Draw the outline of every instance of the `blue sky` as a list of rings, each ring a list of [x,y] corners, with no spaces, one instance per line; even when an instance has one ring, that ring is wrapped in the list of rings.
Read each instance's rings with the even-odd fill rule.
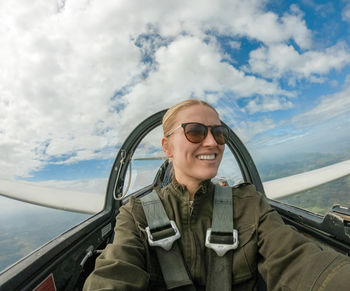
[[[90,179],[108,177],[111,164],[121,143],[136,125],[148,116],[181,100],[191,98],[203,99],[214,105],[219,111],[223,120],[230,125],[247,145],[254,158],[258,160],[289,156],[293,153],[321,152],[328,153],[349,151],[350,103],[350,5],[345,1],[257,1],[209,1],[111,1],[102,5],[99,1],[29,1],[19,0],[11,3],[0,3],[0,51],[2,56],[0,74],[0,179],[25,179],[34,181]]]

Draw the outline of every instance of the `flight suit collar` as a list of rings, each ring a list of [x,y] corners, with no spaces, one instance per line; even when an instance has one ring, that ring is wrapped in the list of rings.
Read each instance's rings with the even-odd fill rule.
[[[172,181],[171,186],[174,190],[173,192],[175,196],[182,200],[187,201],[189,200],[189,193],[187,188],[184,184],[180,184],[176,179],[174,175]],[[202,181],[199,188],[196,192],[194,196],[194,202],[207,193],[210,188],[211,183],[210,178],[206,180]]]

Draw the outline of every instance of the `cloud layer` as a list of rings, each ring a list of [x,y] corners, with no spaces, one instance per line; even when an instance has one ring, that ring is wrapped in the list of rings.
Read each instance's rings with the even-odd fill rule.
[[[234,106],[234,116],[292,109],[298,92],[293,85],[300,80],[311,82],[323,82],[330,71],[343,69],[350,61],[348,44],[340,41],[323,50],[313,49],[312,32],[307,26],[303,12],[295,4],[279,15],[266,9],[267,1],[252,0],[246,1],[221,0],[212,5],[212,1],[110,1],[102,4],[98,1],[79,0],[75,1],[36,1],[32,3],[22,0],[11,4],[4,1],[0,4],[0,53],[1,57],[0,78],[0,178],[24,177],[50,163],[71,163],[92,159],[104,159],[112,157],[115,146],[121,143],[133,127],[149,115],[167,107],[180,100],[194,97],[208,100],[222,111],[229,112],[220,105],[228,97]],[[254,43],[246,63],[242,63],[223,48],[217,36],[229,36],[232,49],[240,51],[242,39]],[[281,87],[281,80],[287,81],[292,88]],[[243,108],[236,105],[242,99],[248,100]],[[273,122],[266,119],[261,123],[271,127]],[[343,13],[343,18],[347,20],[347,8]]]

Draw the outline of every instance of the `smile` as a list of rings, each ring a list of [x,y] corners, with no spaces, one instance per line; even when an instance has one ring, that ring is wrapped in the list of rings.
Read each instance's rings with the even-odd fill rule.
[[[203,160],[214,160],[216,156],[215,154],[210,154],[212,155],[200,155],[199,154],[198,159]]]

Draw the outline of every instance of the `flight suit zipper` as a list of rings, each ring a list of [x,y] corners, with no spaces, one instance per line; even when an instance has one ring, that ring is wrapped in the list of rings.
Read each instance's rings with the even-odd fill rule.
[[[189,199],[188,204],[189,202],[189,208],[190,218],[191,218],[193,211],[193,199],[191,202]]]
[[[197,244],[194,232],[193,232],[192,228],[193,220],[192,222],[193,217],[194,205],[194,200],[189,200],[188,203],[189,211],[188,222],[189,230],[188,228],[189,233],[190,253],[189,251],[190,260],[191,264],[189,265],[190,273],[192,273],[192,274],[194,278],[199,277],[196,261],[197,259]]]

